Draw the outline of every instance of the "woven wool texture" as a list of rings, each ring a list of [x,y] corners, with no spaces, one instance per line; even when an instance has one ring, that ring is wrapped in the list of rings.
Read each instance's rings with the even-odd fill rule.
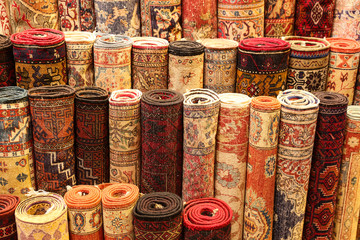
[[[11,36],[11,40],[13,43],[13,49],[16,73],[17,85],[28,90],[33,87],[38,87],[46,85],[63,85],[67,84],[66,63],[66,54],[65,37],[63,33],[57,30],[49,29],[31,29],[18,33],[16,33]]]
[[[0,34],[3,35],[10,36],[12,32],[11,32],[9,16],[9,2],[5,1],[1,1],[0,4],[0,14],[1,18],[0,25]]]
[[[218,0],[218,6],[217,10],[218,16],[218,21],[217,36],[220,38],[224,38],[237,41],[239,42],[244,39],[249,38],[264,37],[264,0],[241,0],[237,1],[227,0]]]
[[[152,90],[143,94],[141,101],[141,148],[142,152],[141,157],[141,193],[158,192],[169,192],[177,194],[181,197],[182,187],[183,144],[183,97],[180,93],[170,90]]]
[[[0,87],[10,86],[14,86],[16,85],[15,72],[15,68],[13,54],[13,48],[12,43],[9,37],[4,35],[0,35]]]
[[[182,232],[182,217],[183,203],[181,198],[175,194],[166,192],[155,192],[143,195],[139,200],[134,209],[134,229],[136,240],[160,239],[175,240],[179,240]]]
[[[94,58],[95,80],[95,86],[103,88],[110,92],[117,90],[124,89],[131,89],[131,51],[132,41],[129,37],[125,36],[115,35],[106,35],[96,39],[94,46]]]
[[[15,219],[15,210],[20,201],[19,197],[5,194],[0,194],[0,225],[1,239],[4,240],[12,240],[17,239],[17,235]]]
[[[294,31],[295,11],[296,0],[277,0],[273,1],[269,0],[265,0],[265,37],[275,37],[279,38],[280,37],[293,35]]]
[[[244,239],[272,239],[274,207],[275,175],[276,171],[277,151],[280,116],[280,103],[276,98],[267,96],[256,97],[251,100],[250,115],[250,128],[248,156],[246,179],[245,212],[244,213]]]
[[[330,47],[330,43],[324,39],[308,37],[300,37],[288,36],[283,39],[291,44],[291,50],[290,55],[288,72],[286,86],[287,89],[305,90],[311,92],[324,91],[326,87],[326,83],[328,72],[329,57]]]
[[[314,151],[311,166],[309,187],[307,199],[305,220],[303,236],[304,240],[316,239],[320,238],[327,239],[331,239],[333,234],[336,201],[342,155],[342,150],[344,139],[344,132],[346,125],[346,116],[348,101],[346,97],[338,93],[320,92],[314,93],[320,100],[319,114],[317,123],[316,136],[314,147]]]
[[[215,173],[215,197],[228,203],[234,212],[231,230],[233,239],[241,239],[242,237],[245,190],[246,171],[249,130],[249,105],[251,100],[247,95],[232,93],[225,93],[219,95],[221,105],[219,113],[219,123],[216,138],[216,150]]]
[[[133,38],[132,59],[132,73],[133,89],[137,89],[143,92],[156,89],[167,89],[168,73],[168,48],[169,44],[168,41],[163,39],[150,37],[139,37],[137,38]]]
[[[93,47],[95,39],[95,35],[93,33],[83,32],[64,32],[65,36],[66,47],[67,53],[67,68],[68,84],[73,87],[94,86],[94,77],[93,54]]]
[[[30,188],[36,189],[35,182],[33,151],[33,146],[31,129],[30,110],[27,95],[27,91],[21,88],[13,86],[0,88],[0,150],[0,170],[1,174],[0,179],[0,194],[11,194],[18,196],[22,199],[26,198],[25,194],[29,192]]]
[[[107,91],[98,87],[84,87],[82,88],[78,88],[75,93],[75,113],[76,135],[75,141],[76,145],[75,151],[76,155],[76,172],[77,184],[85,184],[92,185],[104,183],[109,181],[109,139],[108,129],[109,122],[108,118],[109,114],[109,99]]]
[[[336,0],[336,4],[334,14],[332,37],[350,38],[354,39],[358,41],[360,40],[360,34],[358,30],[360,22],[360,0]]]
[[[60,29],[63,31],[84,31],[93,32],[95,29],[95,23],[94,0],[74,0],[70,1],[64,0],[58,0],[59,16],[60,20]]]
[[[69,86],[65,85],[63,86],[49,86],[33,88],[28,92],[29,96],[34,146],[34,154],[36,170],[36,181],[38,189],[54,192],[63,195],[66,191],[66,185],[74,186],[76,182],[75,175],[74,133],[74,106],[75,90]]]
[[[214,173],[216,136],[218,124],[218,119],[220,104],[219,96],[211,90],[205,89],[193,89],[184,94],[184,113],[183,117],[184,121],[183,173],[182,197],[185,202],[194,199],[208,197],[214,197]]]
[[[264,95],[269,96],[274,96],[276,97],[279,92],[285,89],[288,66],[288,61],[290,53],[290,44],[283,40],[271,38],[254,38],[243,40],[239,45],[238,60],[237,65],[237,69],[236,92],[245,94],[251,97]]]
[[[109,100],[109,130],[110,152],[110,182],[130,183],[140,186],[140,151],[141,144],[140,101],[142,94],[140,90],[119,90],[113,92]]]
[[[281,106],[280,127],[278,147],[278,155],[276,171],[276,183],[274,207],[274,216],[273,239],[288,239],[301,240],[303,232],[304,219],[311,164],[319,106],[319,99],[312,94],[308,92],[300,90],[287,90],[278,96]]]

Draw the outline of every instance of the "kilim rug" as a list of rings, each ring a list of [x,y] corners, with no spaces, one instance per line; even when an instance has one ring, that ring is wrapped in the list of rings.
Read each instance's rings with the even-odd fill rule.
[[[68,84],[73,87],[94,86],[94,77],[93,54],[93,47],[95,40],[95,36],[93,33],[85,32],[64,32],[65,36],[66,45],[67,53],[67,68]]]
[[[18,239],[32,239],[36,240],[45,239],[54,239],[69,240],[67,207],[63,198],[59,195],[53,193],[41,192],[21,202],[16,209],[15,212],[16,223]]]
[[[250,116],[250,128],[248,156],[246,179],[245,211],[244,214],[244,239],[272,239],[274,207],[275,181],[277,154],[280,114],[280,109],[281,105],[276,98],[267,96],[260,96],[251,99]]]
[[[287,90],[278,96],[281,106],[280,127],[278,147],[278,155],[276,171],[276,183],[274,207],[274,215],[273,240],[282,239],[302,240],[307,195],[311,164],[319,107],[319,99],[312,94],[302,90]]]
[[[4,240],[12,240],[17,239],[17,233],[16,228],[15,217],[14,213],[16,208],[20,201],[19,197],[10,195],[2,194],[0,194],[0,227],[1,239]]]
[[[360,2],[359,0],[336,0],[335,6],[334,19],[332,33],[332,37],[351,38],[360,41],[360,34],[358,30],[360,22],[360,10],[359,6]]]
[[[109,122],[109,99],[107,91],[98,87],[84,87],[76,89],[75,98],[75,114],[76,136],[75,140],[76,146],[75,150],[76,156],[76,172],[77,184],[86,184],[91,185],[100,184],[105,182],[109,182],[109,130],[108,126]]]
[[[291,50],[290,55],[288,72],[286,86],[287,89],[292,89],[305,90],[310,92],[321,91],[325,91],[328,72],[329,57],[330,47],[330,43],[324,39],[308,37],[301,37],[289,36],[282,39],[291,43]]]
[[[243,40],[239,45],[239,49],[237,67],[237,72],[236,91],[247,95],[251,97],[264,95],[269,96],[274,96],[276,97],[279,92],[285,89],[288,66],[288,61],[290,53],[290,44],[283,40],[271,38],[254,38]]]
[[[169,41],[177,41],[181,39],[182,35],[182,29],[180,24],[181,20],[181,0],[141,0],[141,12],[142,36],[152,37],[150,36],[166,39]]]
[[[29,95],[32,127],[34,142],[34,151],[36,171],[36,181],[38,189],[54,192],[58,193],[62,195],[66,192],[66,185],[74,186],[76,182],[75,175],[74,135],[74,104],[75,90],[69,86],[65,85],[63,86],[47,86],[30,89],[28,93]]]
[[[71,240],[103,240],[103,224],[102,217],[101,194],[101,190],[95,186],[79,185],[80,186],[75,186],[66,193],[64,197],[64,201],[68,207],[69,223],[69,232]]]
[[[70,1],[66,0],[58,0],[59,13],[60,23],[60,29],[63,31],[84,31],[93,32],[95,29],[95,23],[94,0],[74,0]]]
[[[200,43],[192,41],[178,41],[170,43],[169,48],[169,67],[168,65],[169,77],[168,88],[179,92],[183,94],[184,93],[192,89],[199,88],[203,88],[204,62],[204,46]]]
[[[13,86],[0,88],[0,171],[0,194],[10,194],[18,196],[22,199],[26,198],[25,194],[29,192],[30,188],[36,189],[35,180],[33,153],[33,146],[31,128],[30,110],[27,95],[27,91],[21,88]]]
[[[146,194],[139,199],[134,209],[134,226],[135,236],[137,240],[160,239],[175,240],[180,239],[182,231],[182,217],[183,203],[181,198],[175,194],[166,192],[156,192],[152,193]]]
[[[67,84],[66,61],[66,54],[65,37],[63,33],[57,30],[49,29],[32,29],[17,33],[16,33],[11,36],[11,40],[13,43],[13,49],[15,64],[15,68],[17,83],[18,86],[27,89],[34,87],[38,87],[46,85],[63,85]]]
[[[119,90],[113,92],[109,100],[109,130],[110,152],[110,182],[130,183],[140,186],[140,153],[141,139],[140,110],[140,101],[142,94],[140,90]]]
[[[170,192],[181,196],[182,190],[183,145],[183,103],[184,99],[183,95],[175,91],[165,90],[152,90],[143,94],[141,101],[141,147],[142,151],[141,158],[141,193],[158,192]]]
[[[0,34],[3,35],[10,36],[12,32],[11,31],[9,17],[9,13],[10,7],[9,2],[5,1],[1,1],[0,4],[0,14],[1,18],[0,25]]]
[[[205,46],[204,80],[204,87],[212,90],[218,93],[231,93],[235,92],[236,71],[237,59],[237,51],[238,43],[235,41],[224,39],[206,39],[200,42]]]
[[[139,188],[132,184],[123,183],[119,183],[110,186],[104,189],[102,193],[102,200],[104,228],[104,232],[105,240],[112,240],[123,239],[134,240],[135,238],[133,222],[133,211],[134,207],[139,198]]]
[[[273,1],[269,0],[265,0],[265,37],[274,37],[279,38],[285,36],[293,35],[294,31],[295,11],[296,0],[277,0]]]
[[[344,142],[342,160],[339,179],[334,224],[334,232],[333,239],[343,240],[344,239],[356,239],[358,225],[360,205],[360,186],[358,178],[360,174],[360,106],[349,106],[347,110],[347,121],[345,131],[345,138]]]
[[[348,98],[348,102],[352,104],[354,96],[354,89],[356,82],[357,74],[359,65],[360,49],[360,44],[356,41],[351,39],[341,38],[327,38],[331,45],[330,48],[330,57],[326,91],[331,92],[335,92],[340,93],[344,95]]]
[[[314,151],[311,166],[309,186],[306,209],[305,221],[303,235],[303,240],[318,239],[330,239],[332,238],[336,206],[337,188],[339,180],[341,159],[342,157],[342,150],[344,139],[344,133],[346,122],[346,114],[348,102],[346,97],[338,93],[320,92],[314,93],[320,100],[319,114],[317,123],[316,136],[314,147]]]
[[[0,87],[12,86],[16,86],[15,75],[15,68],[13,52],[13,47],[9,37],[4,35],[0,35]]]
[[[230,240],[231,238],[231,220],[233,216],[233,212],[230,207],[227,203],[221,200],[214,198],[202,198],[192,200],[186,203],[185,208],[183,213],[184,229],[183,233],[184,235],[184,240],[215,240],[213,239]]]
[[[110,92],[121,89],[131,89],[131,51],[132,41],[129,37],[125,36],[115,35],[103,35],[105,36],[96,39],[94,46],[94,58],[95,80],[95,86],[101,87],[105,89]]]
[[[224,38],[237,41],[239,42],[244,39],[249,38],[264,37],[264,0],[241,0],[237,1],[229,0],[218,0],[218,11],[217,9],[218,17],[218,21],[217,36],[220,38]]]
[[[215,197],[228,203],[233,211],[231,235],[233,239],[242,239],[243,221],[246,173],[247,155],[249,135],[249,107],[251,99],[247,95],[231,93],[219,94],[221,105],[219,115],[219,123],[216,138],[215,186]]]
[[[167,89],[168,73],[168,48],[169,44],[167,40],[158,38],[148,37],[138,37],[136,38],[132,38],[133,42],[132,55],[132,82],[133,80],[132,88],[137,89],[143,92],[156,89]]]
[[[218,95],[210,89],[193,89],[184,94],[184,120],[183,161],[183,173],[182,196],[183,200],[186,202],[192,199],[210,197],[214,197],[214,176],[216,133],[217,133],[219,109],[220,109],[220,101]]]

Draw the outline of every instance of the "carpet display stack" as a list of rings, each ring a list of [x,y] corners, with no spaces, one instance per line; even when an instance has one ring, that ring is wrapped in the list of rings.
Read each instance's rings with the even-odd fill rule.
[[[1,1],[0,4],[0,14],[2,17],[1,21],[0,22],[0,34],[3,35],[10,36],[11,34],[10,22],[9,17],[9,10],[10,10],[8,6],[9,6],[9,2],[5,1]]]
[[[95,16],[94,5],[93,0],[74,0],[70,2],[67,0],[58,0],[59,13],[60,23],[60,29],[63,31],[86,31],[91,32],[95,30]]]
[[[289,36],[293,35],[294,31],[295,12],[296,0],[276,0],[274,1],[265,1],[265,25],[264,27],[265,37],[275,37],[279,38],[285,36]]]
[[[336,0],[334,15],[333,28],[332,33],[332,37],[349,38],[354,39],[358,41],[360,40],[360,35],[358,31],[358,27],[360,23],[360,17],[359,0]]]
[[[0,87],[11,86],[12,86],[16,85],[15,74],[15,66],[13,56],[13,48],[12,43],[9,37],[4,35],[0,35]]]
[[[15,220],[15,210],[20,201],[20,197],[4,194],[0,194],[0,226],[1,238],[5,240],[8,240],[17,239],[17,232]]]

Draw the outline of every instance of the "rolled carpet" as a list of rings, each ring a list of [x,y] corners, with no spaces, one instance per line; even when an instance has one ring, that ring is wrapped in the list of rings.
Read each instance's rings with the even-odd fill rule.
[[[183,203],[181,198],[176,194],[165,192],[156,192],[152,193],[146,194],[140,198],[136,204],[133,212],[134,216],[134,225],[135,237],[137,240],[160,239],[175,240],[180,239],[182,231],[182,217]]]
[[[94,0],[74,0],[70,2],[66,0],[58,0],[59,13],[60,23],[60,29],[63,31],[82,31],[93,32],[95,29],[95,21]]]
[[[277,0],[273,1],[267,0],[265,2],[265,37],[274,37],[279,38],[285,36],[289,36],[293,35],[294,31],[295,13],[296,0],[288,0],[290,1],[282,0]]]
[[[20,201],[20,198],[16,196],[4,194],[0,194],[0,225],[1,239],[4,240],[10,240],[17,239],[17,233],[15,219],[15,215],[14,215],[16,207],[17,207]]]
[[[9,37],[4,35],[0,35],[0,87],[12,86],[16,86],[15,69],[14,59],[13,54],[13,45]]]
[[[141,193],[160,192],[169,192],[177,194],[181,197],[182,187],[183,144],[183,103],[184,99],[183,95],[175,91],[165,90],[152,90],[143,94],[141,101],[141,148],[142,152],[141,157]]]
[[[0,34],[3,35],[10,36],[12,32],[11,33],[10,21],[9,16],[10,18],[10,11],[9,5],[11,4],[7,1],[1,1],[0,4],[0,12],[2,17],[2,21],[0,23]]]
[[[231,240],[231,220],[233,216],[233,212],[230,207],[227,203],[221,200],[214,198],[202,198],[192,200],[186,203],[185,208],[183,214],[184,236],[184,240],[195,240],[202,239],[207,240],[214,239]]]
[[[288,61],[290,53],[290,44],[284,40],[272,38],[253,38],[251,39],[246,39],[240,42],[238,56],[237,69],[236,92],[245,94],[251,97],[264,95],[269,96],[277,96],[279,92],[285,89],[288,66]]]
[[[354,39],[360,42],[360,34],[357,30],[360,23],[360,17],[359,0],[336,0],[335,7],[333,25],[332,33],[332,37],[349,38]]]
[[[66,63],[66,54],[65,37],[63,33],[57,30],[42,28],[40,29],[30,29],[22,32],[16,33],[11,36],[11,40],[13,44],[13,49],[16,73],[17,85],[28,90],[33,87],[38,87],[46,85],[63,85],[67,84]]]

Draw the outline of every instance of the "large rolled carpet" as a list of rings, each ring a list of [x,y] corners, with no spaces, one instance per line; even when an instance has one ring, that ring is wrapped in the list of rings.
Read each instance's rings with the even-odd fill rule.
[[[265,28],[264,26],[265,37],[274,37],[279,38],[285,36],[289,36],[293,35],[294,31],[295,14],[296,0],[265,0]]]
[[[2,18],[0,22],[0,34],[3,35],[10,36],[12,32],[11,29],[10,25],[10,21],[9,17],[10,17],[9,13],[10,9],[10,5],[8,1],[1,1],[0,4],[0,14]]]
[[[74,0],[70,1],[66,0],[58,0],[60,28],[63,31],[82,31],[93,32],[95,29],[95,17],[94,4],[94,0]]]
[[[0,87],[11,86],[16,86],[15,71],[15,67],[13,55],[13,46],[11,41],[9,37],[4,35],[0,35]]]
[[[0,194],[0,227],[1,239],[4,240],[12,240],[17,239],[17,233],[14,213],[16,208],[20,201],[20,197],[4,194]]]
[[[276,171],[276,183],[274,207],[274,216],[273,239],[287,239],[302,240],[306,203],[306,199],[308,188],[313,150],[319,107],[319,99],[312,94],[302,90],[287,90],[278,96],[281,106],[280,127],[278,147],[278,155]]]
[[[334,18],[333,22],[332,37],[349,38],[354,39],[360,42],[360,34],[358,30],[360,22],[360,10],[359,6],[360,2],[359,0],[336,0],[335,5]]]
[[[342,151],[344,140],[344,132],[346,124],[346,116],[348,101],[346,97],[338,93],[320,92],[316,92],[315,95],[320,101],[319,114],[317,123],[316,136],[311,167],[309,186],[307,200],[305,221],[303,235],[303,240],[318,239],[331,239],[333,234],[334,220],[336,208],[337,189],[339,180],[342,155]]]

